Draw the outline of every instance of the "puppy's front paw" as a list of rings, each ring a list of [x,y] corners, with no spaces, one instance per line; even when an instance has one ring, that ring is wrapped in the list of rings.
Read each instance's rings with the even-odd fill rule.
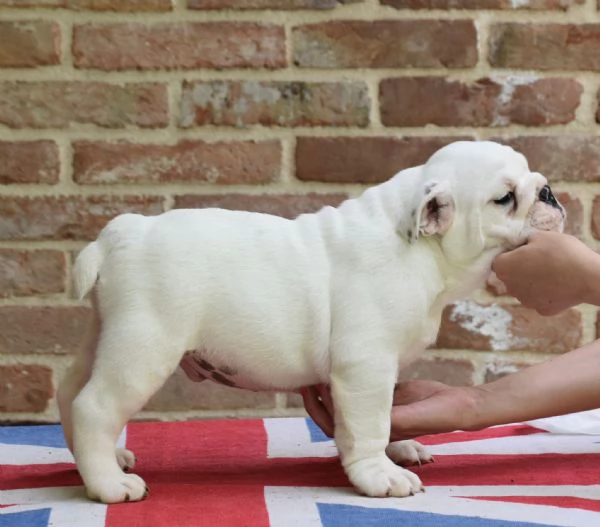
[[[423,486],[419,477],[407,470],[397,466],[385,454],[355,462],[346,468],[347,473],[350,480],[360,492],[368,496],[377,497],[403,497],[411,495],[424,490]]]
[[[427,450],[424,446],[417,442],[412,440],[391,442],[386,449],[387,456],[395,463],[402,466],[411,466],[424,464],[434,462],[434,458]]]
[[[89,498],[106,504],[133,501],[139,501],[147,497],[149,493],[148,489],[143,479],[134,474],[125,474],[119,471],[119,475],[111,478],[104,476],[89,482],[86,487],[87,493]]]

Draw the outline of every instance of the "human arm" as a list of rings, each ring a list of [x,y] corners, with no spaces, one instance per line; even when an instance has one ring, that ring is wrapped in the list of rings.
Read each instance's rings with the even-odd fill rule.
[[[424,435],[461,430],[478,430],[490,426],[542,418],[600,407],[600,339],[554,359],[535,365],[487,384],[470,387],[451,387],[432,381],[412,381],[400,384],[396,389],[391,415],[391,441]],[[306,409],[321,428],[329,435],[333,435],[333,421],[331,417],[331,400],[325,387],[312,387],[302,391]]]

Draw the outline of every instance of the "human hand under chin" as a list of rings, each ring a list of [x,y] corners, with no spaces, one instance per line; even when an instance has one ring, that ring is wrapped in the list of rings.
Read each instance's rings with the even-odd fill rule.
[[[582,303],[600,304],[600,255],[572,236],[555,232],[536,232],[530,236],[526,244],[518,248],[500,255],[493,262],[492,269],[500,281],[505,285],[507,293],[517,298],[523,306],[533,309],[543,315],[555,315],[566,309]]]

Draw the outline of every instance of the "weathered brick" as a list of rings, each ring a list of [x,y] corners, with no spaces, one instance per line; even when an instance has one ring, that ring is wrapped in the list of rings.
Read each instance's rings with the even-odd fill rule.
[[[510,375],[531,365],[521,362],[514,362],[496,361],[486,365],[484,376],[484,382],[487,383],[495,381],[505,376]]]
[[[331,9],[346,4],[359,2],[364,0],[187,0],[187,7],[190,9],[199,9],[206,10],[229,9],[243,10],[266,9],[290,10],[305,9]]]
[[[208,143],[203,141],[182,141],[174,145],[136,144],[127,142],[111,143],[82,141],[74,144],[74,178],[80,184],[99,184],[145,182],[207,182],[215,184],[256,184],[267,183],[278,179],[281,169],[281,144],[277,141],[253,142],[249,141]]]
[[[101,229],[110,219],[123,212],[134,212],[148,214],[157,214],[163,212],[163,198],[158,196],[140,196],[136,195],[114,196],[78,196],[42,197],[27,198],[0,196],[0,217],[4,218],[0,225],[0,240],[89,240],[95,238]]]
[[[38,20],[20,20],[18,21],[0,21],[0,67],[33,67],[58,64],[60,60],[60,28],[56,23]]]
[[[107,11],[134,12],[159,12],[172,10],[172,0],[129,0],[125,1],[121,0],[0,0],[0,6],[13,7],[34,7],[57,8],[66,8],[76,10]]]
[[[212,82],[185,82],[183,88],[180,125],[185,128],[195,125],[219,125],[242,127],[248,125],[302,126],[367,126],[369,121],[369,100],[366,86],[363,82],[328,83],[236,81],[214,81]]]
[[[91,315],[91,309],[83,306],[0,306],[0,353],[17,354],[71,354],[77,351],[81,347]]]
[[[381,4],[390,6],[400,9],[461,9],[494,10],[559,10],[566,11],[573,7],[584,3],[585,0],[529,0],[522,2],[517,2],[510,0],[381,0]]]
[[[598,43],[600,36],[600,24],[547,24],[537,23],[503,23],[493,24],[490,30],[489,59],[491,66],[505,68],[549,70],[581,70],[598,71],[600,67],[600,47]]]
[[[129,0],[125,1],[121,0],[63,0],[64,7],[75,10],[107,11],[130,12],[159,12],[172,10],[172,0]]]
[[[0,6],[5,7],[14,7],[18,8],[27,7],[59,7],[64,4],[65,0],[0,0]]]
[[[57,145],[52,141],[41,140],[43,141],[0,141],[0,184],[22,183],[36,183],[53,184],[58,182],[60,170],[59,154]]]
[[[600,239],[600,196],[596,196],[593,201],[591,223],[591,228],[594,238]]]
[[[318,181],[336,183],[366,183],[371,184],[383,182],[401,170],[422,164],[438,149],[454,141],[461,139],[472,139],[467,137],[408,137],[404,138],[386,137],[298,137],[296,147],[296,178],[306,181]]]
[[[308,193],[297,195],[286,194],[268,195],[248,195],[238,194],[216,195],[181,195],[175,197],[175,208],[204,208],[215,207],[233,210],[243,210],[267,213],[289,218],[293,218],[302,213],[315,212],[325,206],[336,206],[348,197],[341,193],[322,194]]]
[[[66,128],[74,124],[91,124],[108,128],[122,128],[131,125],[147,128],[163,127],[168,124],[168,105],[166,85],[157,83],[146,83],[117,85],[100,82],[51,81],[39,82],[8,82],[0,82],[0,123],[13,128]]]
[[[49,367],[38,365],[0,365],[0,411],[7,412],[42,412],[48,407],[48,401],[52,398],[54,391],[52,381],[52,372]]]
[[[460,301],[446,308],[442,320],[441,328],[435,348],[505,351],[514,350],[528,350],[546,353],[563,353],[571,350],[580,345],[582,337],[582,325],[581,314],[575,310],[568,310],[556,316],[544,317],[531,310],[519,305],[481,305],[471,301]]]
[[[482,79],[468,84],[461,81],[452,81],[442,77],[408,77],[383,80],[380,85],[381,119],[385,126],[424,126],[430,124],[442,126],[505,126],[511,124],[534,126],[562,124],[573,121],[583,88],[575,79],[555,78],[539,79],[511,77],[502,80]]]
[[[557,136],[528,136],[509,138],[499,137],[494,140],[511,146],[525,155],[528,160],[530,168],[535,171],[540,172],[552,182],[561,181],[594,182],[600,181],[600,138],[592,135],[559,135]]]
[[[597,106],[595,118],[597,123],[600,123],[600,91],[599,89],[596,96]],[[600,3],[600,0],[598,0],[599,1]]]
[[[160,390],[147,404],[144,409],[151,411],[169,411],[192,410],[229,410],[247,408],[259,408],[266,409],[275,407],[275,394],[264,392],[255,392],[233,388],[221,385],[211,381],[195,382],[188,379],[181,369],[177,369],[175,373]]]
[[[149,25],[134,23],[91,23],[75,26],[73,37],[73,54],[75,66],[79,68],[92,68],[102,70],[204,68],[280,68],[286,65],[285,34],[282,26],[253,23],[216,22],[161,23]]]
[[[53,250],[36,250],[0,249],[0,297],[43,295],[61,293],[65,291],[66,275],[66,260],[64,252]]]
[[[565,232],[575,236],[581,236],[583,225],[583,205],[579,198],[575,197],[568,193],[564,192],[557,192],[556,197],[563,206],[565,208],[567,219],[565,226]]]
[[[473,67],[477,61],[477,35],[473,20],[379,20],[377,21],[335,21],[296,27],[293,31],[294,55],[294,63],[301,67],[332,68],[406,68],[410,67],[437,68],[441,67],[452,68]]]
[[[471,361],[459,359],[442,359],[438,358],[430,359],[422,358],[411,364],[405,369],[400,371],[399,381],[416,380],[414,379],[438,381],[449,385],[456,386],[472,385],[473,381],[474,367]]]

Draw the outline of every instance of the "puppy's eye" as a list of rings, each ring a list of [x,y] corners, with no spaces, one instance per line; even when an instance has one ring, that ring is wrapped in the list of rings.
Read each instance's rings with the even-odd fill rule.
[[[498,205],[505,205],[509,204],[513,202],[515,198],[515,193],[511,191],[501,198],[494,200],[494,203]]]

